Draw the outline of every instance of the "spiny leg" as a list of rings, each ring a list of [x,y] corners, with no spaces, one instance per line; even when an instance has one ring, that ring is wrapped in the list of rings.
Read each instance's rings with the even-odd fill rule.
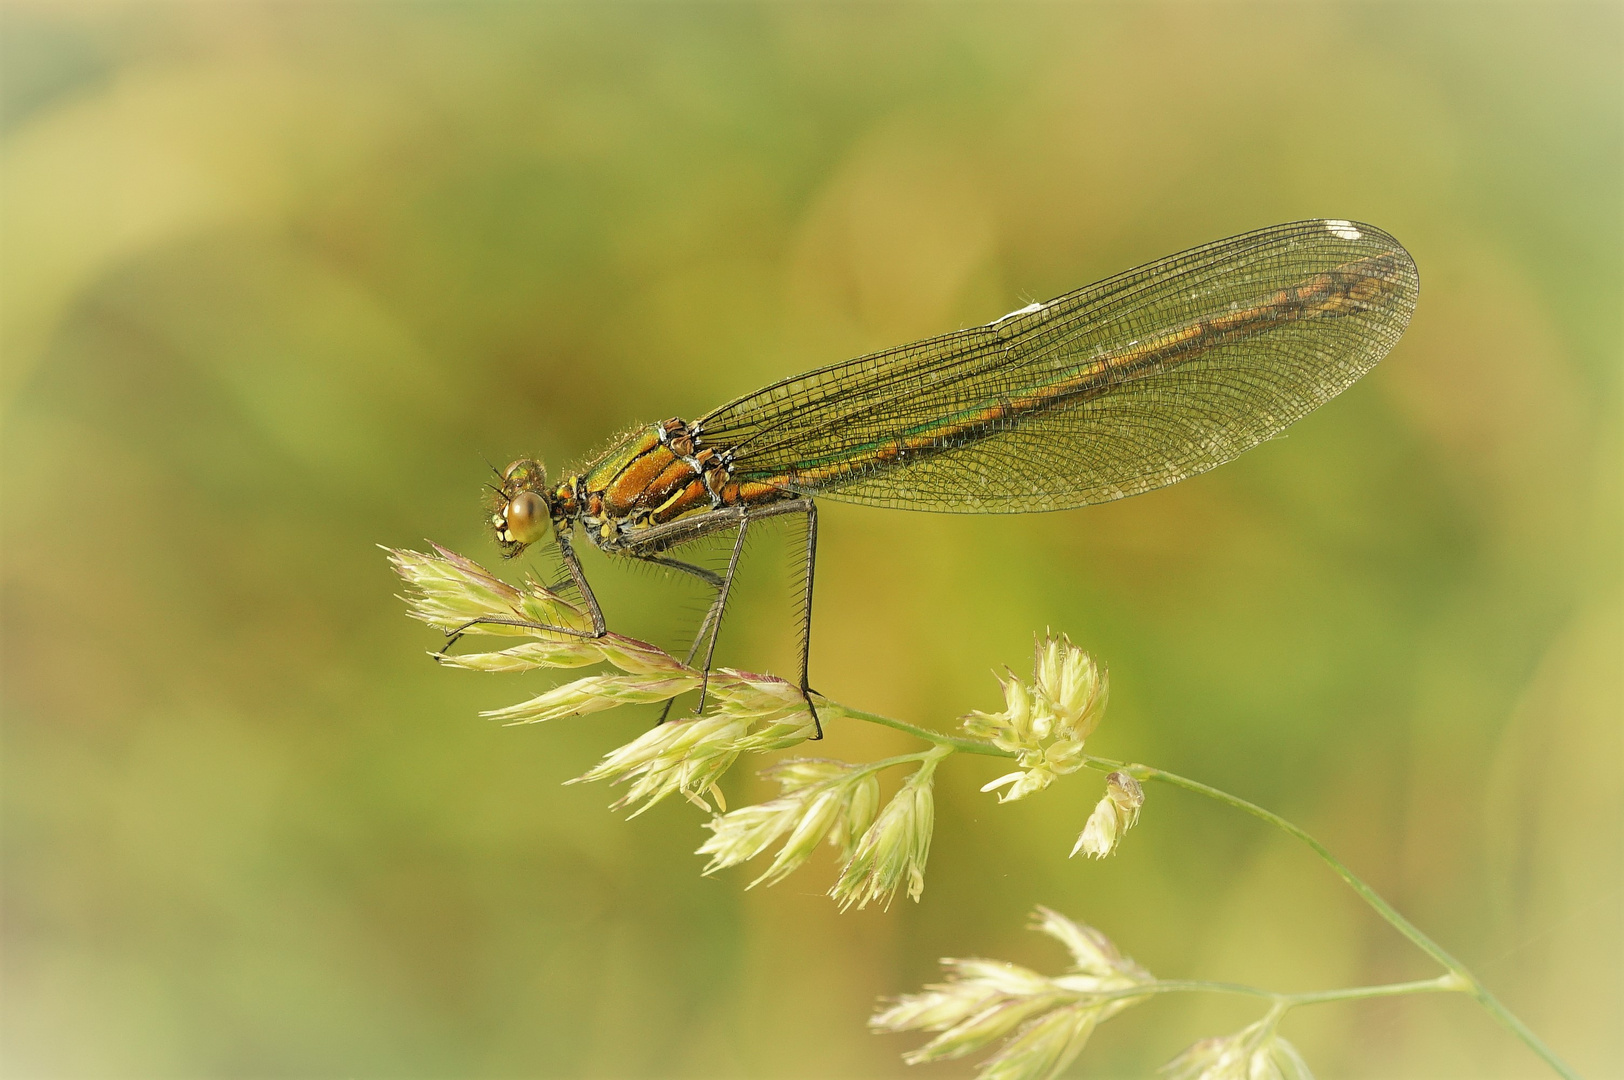
[[[719,594],[724,584],[724,579],[709,569],[661,556],[637,555],[640,560],[680,570],[699,578]],[[685,666],[690,666],[706,633],[718,615],[718,605],[713,600],[689,649],[684,662]]]
[[[708,690],[708,679],[718,638],[721,621],[742,552],[751,517],[748,513],[740,518],[738,531],[728,567],[712,607],[713,618],[708,614],[706,622],[710,624],[710,634],[703,667],[699,701],[695,709],[696,715],[702,713]]]
[[[567,570],[588,608],[593,626],[592,637],[601,637],[607,632],[606,623],[600,607],[583,571],[569,538],[563,531],[559,531],[556,536],[560,551]]]
[[[595,638],[602,635],[583,629],[534,622],[522,619],[493,616],[483,616],[468,621],[448,632],[447,640],[440,650],[433,655],[438,659],[444,658],[451,647],[455,645],[468,630],[477,625],[497,625],[518,627],[535,630],[559,633],[585,639]]]
[[[806,534],[806,556],[804,568],[804,590],[802,608],[800,670],[800,690],[814,721],[815,732],[812,740],[820,740],[824,737],[821,722],[813,702],[808,673],[810,649],[810,641],[818,523],[816,506],[814,501],[808,498],[805,502]]]
[[[523,619],[494,616],[484,616],[469,621],[448,632],[448,638],[436,657],[442,657],[468,630],[477,625],[504,625],[560,633],[584,639],[598,639],[607,632],[606,623],[600,607],[581,567],[568,537],[561,532],[557,537],[561,555],[571,579],[586,604],[594,628],[589,630],[533,622]]]
[[[696,637],[696,646],[708,630],[711,636],[704,669],[707,682],[720,622],[742,548],[747,521],[793,513],[806,515],[808,520],[806,578],[802,609],[800,691],[814,721],[816,740],[823,737],[821,722],[813,701],[807,673],[810,644],[810,625],[816,545],[816,506],[811,498],[800,498],[748,508],[729,508],[653,527],[639,535],[625,553],[646,559],[634,549],[641,546],[650,553],[703,536],[737,522],[740,528],[726,578],[722,579],[717,599]],[[672,560],[669,565],[687,567]],[[689,665],[694,654],[690,650]],[[701,708],[704,696],[702,683]]]
[[[815,502],[809,498],[779,504],[747,514],[742,518],[729,566],[707,620],[711,624],[711,634],[705,660],[700,702],[696,712],[702,710],[721,620],[742,551],[747,528],[753,519],[789,513],[803,513],[806,518],[806,536],[807,550],[804,571],[805,582],[801,610],[800,642],[801,646],[799,688],[814,723],[814,741],[823,739],[821,720],[813,703],[808,674],[813,593],[817,536],[817,513]]]
[[[817,513],[815,503],[809,498],[775,504],[746,514],[740,520],[740,527],[728,569],[712,609],[713,621],[704,670],[699,710],[703,708],[706,687],[719,631],[720,622],[742,550],[747,527],[753,519],[799,512],[807,517],[807,550],[800,636],[801,651],[799,688],[814,723],[815,733],[812,740],[821,740],[823,736],[821,721],[814,704],[808,678],[812,605],[817,535]]]
[[[639,560],[679,570],[697,577],[715,590],[719,599],[725,579],[710,570],[696,565],[657,555],[633,555]],[[704,618],[683,662],[685,667],[690,667],[707,632],[720,616],[719,605],[714,599],[708,607]],[[667,720],[675,698],[667,699],[656,725],[662,724]]]

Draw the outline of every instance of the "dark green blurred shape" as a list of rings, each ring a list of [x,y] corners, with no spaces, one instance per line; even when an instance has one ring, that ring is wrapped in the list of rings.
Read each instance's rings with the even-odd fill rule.
[[[637,709],[518,731],[475,718],[546,684],[437,670],[374,544],[437,540],[492,562],[479,511],[485,458],[580,461],[632,423],[690,414],[804,367],[976,322],[1177,249],[1273,222],[1322,215],[1370,220],[1402,239],[1422,268],[1422,301],[1408,336],[1372,376],[1277,443],[1177,489],[1077,513],[979,521],[829,506],[819,570],[816,682],[833,697],[940,728],[998,698],[989,667],[1025,667],[1033,631],[1062,630],[1112,664],[1113,708],[1095,745],[1236,790],[1302,822],[1470,965],[1582,1072],[1620,1071],[1621,861],[1619,399],[1624,16],[1610,5],[987,6],[65,5],[31,2],[0,12],[0,389],[4,394],[4,1070],[12,1076],[841,1076],[901,1074],[905,1042],[864,1032],[871,1002],[929,981],[938,955],[995,955],[1053,970],[1062,960],[1020,927],[1040,901],[1102,928],[1155,973],[1308,989],[1432,973],[1303,854],[1219,810],[1156,791],[1121,856],[1097,865],[1063,859],[1098,789],[1084,779],[1001,809],[975,790],[999,763],[951,762],[938,777],[939,825],[923,904],[836,915],[824,862],[765,892],[698,876],[699,812],[671,804],[627,825],[604,811],[610,792],[558,786],[653,719]],[[1323,1076],[1541,1076],[1536,1062],[1463,1000],[1323,1008],[1286,1026]],[[1248,1020],[1231,1003],[1164,1000],[1102,1028],[1079,1074],[1141,1075],[1194,1039]],[[780,536],[755,549],[722,642],[723,663],[788,671],[794,654]],[[692,630],[702,599],[688,585],[592,564],[613,626],[672,644]],[[835,730],[826,752],[857,759],[897,746],[888,733]],[[739,769],[734,801],[768,791]]]

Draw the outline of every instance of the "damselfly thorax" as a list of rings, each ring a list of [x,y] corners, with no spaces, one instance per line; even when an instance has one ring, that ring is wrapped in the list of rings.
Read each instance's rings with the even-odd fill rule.
[[[577,529],[606,553],[649,561],[691,574],[717,590],[687,661],[706,643],[706,672],[746,534],[760,518],[802,514],[807,536],[800,686],[812,710],[807,674],[818,497],[911,509],[950,512],[1023,512],[1067,509],[1145,492],[1203,472],[1266,440],[1351,385],[1387,353],[1405,329],[1418,295],[1418,274],[1408,252],[1381,230],[1345,220],[1313,220],[1258,230],[1176,255],[978,326],[804,373],[742,397],[691,422],[675,418],[635,429],[589,466],[550,485],[540,463],[524,458],[505,469],[491,506],[491,523],[504,555],[511,558],[552,532],[599,635],[606,625],[570,542]],[[736,532],[732,556],[723,575],[672,557],[672,549],[723,530]]]
[[[704,444],[700,431],[678,417],[633,432],[583,474],[572,475],[549,490],[541,464],[531,460],[516,461],[503,473],[503,488],[493,502],[492,523],[505,555],[515,555],[527,545],[542,504],[555,527],[579,526],[596,546],[609,553],[656,553],[689,538],[683,528],[667,528],[684,519],[720,520],[711,512],[730,508],[755,507],[796,497],[794,491],[782,485],[760,482],[742,483],[733,476],[730,456]],[[520,492],[534,492],[540,503],[519,499]]]

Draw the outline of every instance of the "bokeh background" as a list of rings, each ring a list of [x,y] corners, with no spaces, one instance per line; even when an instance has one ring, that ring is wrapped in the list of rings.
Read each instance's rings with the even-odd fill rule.
[[[535,453],[560,469],[636,422],[697,413],[783,374],[995,316],[1160,255],[1258,226],[1314,215],[1370,220],[1403,239],[1422,268],[1422,302],[1407,337],[1371,377],[1279,440],[1179,488],[1077,513],[962,519],[825,505],[813,671],[819,689],[849,703],[937,727],[999,701],[993,668],[1027,670],[1034,631],[1063,630],[1111,665],[1114,702],[1095,750],[1184,772],[1266,804],[1308,827],[1484,978],[1571,1063],[1595,1077],[1624,1075],[1621,913],[1620,361],[1624,353],[1624,16],[1616,4],[679,5],[50,3],[7,3],[0,54],[0,284],[4,427],[4,1073],[20,1077],[964,1077],[968,1063],[907,1070],[898,1056],[918,1040],[866,1033],[872,1003],[930,981],[940,955],[994,955],[1058,971],[1061,951],[1022,926],[1037,902],[1098,926],[1157,974],[1309,990],[1434,973],[1300,848],[1215,805],[1157,789],[1123,853],[1102,864],[1064,858],[1100,787],[1086,775],[1007,808],[976,792],[1001,762],[954,759],[938,773],[938,830],[923,903],[839,915],[825,896],[834,865],[822,857],[777,888],[745,892],[742,872],[700,879],[701,812],[673,801],[630,823],[606,810],[612,791],[560,785],[654,719],[637,709],[513,730],[477,718],[549,683],[437,669],[376,546],[440,542],[494,563],[481,523],[486,464]],[[1285,1030],[1328,1077],[1537,1077],[1544,1068],[1466,999],[1427,997],[1303,1010]],[[1108,1023],[1073,1075],[1143,1076],[1194,1038],[1236,1029],[1256,1014],[1245,1001],[1166,998]],[[790,536],[755,544],[721,646],[726,664],[791,672]],[[671,645],[693,630],[701,599],[688,584],[587,557],[615,627]],[[841,725],[820,751],[854,759],[913,748],[900,734]],[[735,804],[768,794],[744,766],[727,783]]]

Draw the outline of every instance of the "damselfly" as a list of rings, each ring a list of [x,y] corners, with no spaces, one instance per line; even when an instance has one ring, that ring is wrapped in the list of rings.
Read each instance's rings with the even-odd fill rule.
[[[522,458],[502,472],[489,519],[508,559],[553,533],[592,628],[536,627],[578,636],[602,636],[606,622],[570,541],[577,527],[601,550],[690,573],[716,591],[686,661],[703,649],[707,673],[746,535],[755,522],[782,515],[800,515],[807,531],[798,683],[821,737],[807,676],[819,497],[923,511],[1003,513],[1061,510],[1143,493],[1206,471],[1268,439],[1354,383],[1394,347],[1417,304],[1419,281],[1414,261],[1390,235],[1367,225],[1341,220],[1312,220],[1265,228],[1189,250],[977,326],[806,372],[745,395],[693,421],[677,418],[635,428],[595,461],[551,484],[540,462]],[[723,574],[669,556],[672,549],[723,530],[736,533]]]

